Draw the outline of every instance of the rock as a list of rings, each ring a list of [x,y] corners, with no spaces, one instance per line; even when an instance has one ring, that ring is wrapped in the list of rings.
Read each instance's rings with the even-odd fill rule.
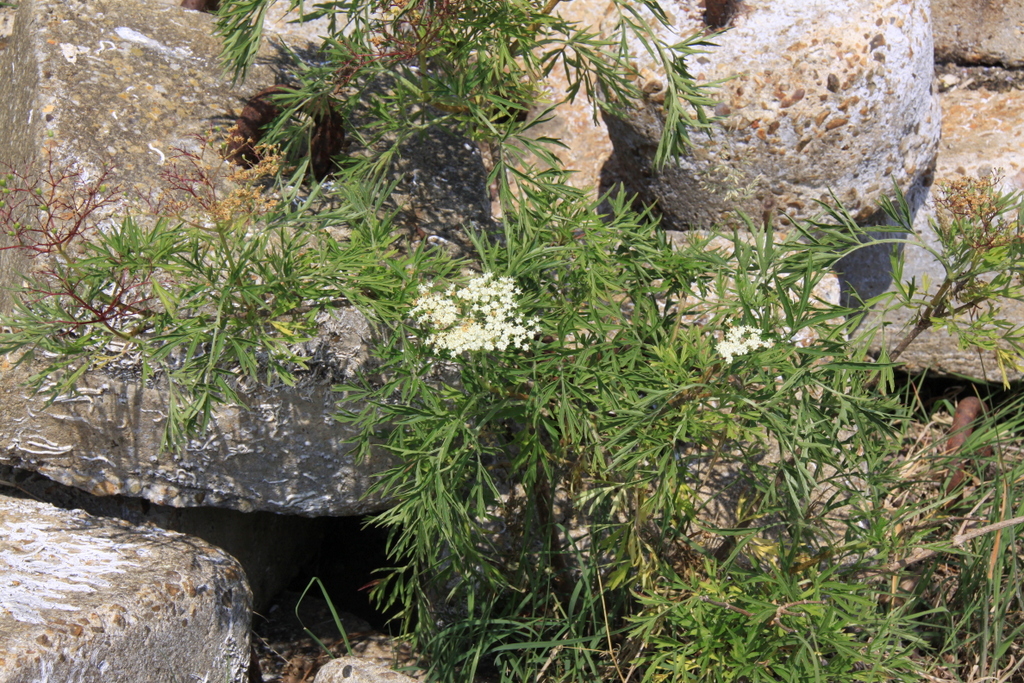
[[[978,64],[999,64],[1009,67],[1024,67],[1024,5],[1018,2],[1006,2],[991,0],[933,0],[932,9],[936,60]]]
[[[936,164],[936,184],[919,192],[916,202],[921,205],[915,216],[914,229],[922,243],[937,249],[938,240],[930,223],[936,216],[934,195],[939,185],[962,176],[983,177],[999,173],[1004,191],[1024,191],[1024,90],[1009,90],[1001,92],[954,89],[942,95],[942,140]],[[911,373],[928,370],[936,373],[962,375],[994,382],[1003,380],[993,353],[958,349],[955,341],[942,331],[928,330],[919,337],[899,359]],[[846,261],[846,271],[856,273],[855,288],[866,296],[879,294],[891,286],[887,255],[883,249],[859,254]],[[945,274],[936,260],[923,248],[911,246],[905,250],[905,280],[914,277],[920,285],[926,277],[934,290],[941,282]],[[883,316],[876,312],[869,316],[865,324],[872,327],[887,326],[877,344],[886,343],[891,347],[897,343],[912,314],[908,311],[896,311]],[[1024,302],[1002,302],[1002,316],[1018,325],[1024,325]],[[1009,368],[1008,379],[1016,380],[1024,376],[1020,371]]]
[[[942,139],[936,166],[936,180],[941,180],[964,175],[979,177],[998,172],[1003,178],[1007,189],[1024,190],[1024,90],[1014,89],[997,92],[985,89],[973,90],[956,89],[942,95]]]
[[[328,520],[282,515],[262,511],[249,513],[207,506],[180,508],[151,504],[145,499],[122,496],[94,496],[78,488],[59,484],[37,473],[0,466],[0,489],[9,488],[12,495],[24,494],[67,510],[80,510],[92,515],[119,519],[137,526],[149,525],[194,536],[225,551],[237,560],[245,571],[253,596],[253,609],[263,614],[276,596],[288,587],[305,560],[323,544]]]
[[[131,367],[91,372],[83,380],[79,396],[61,398],[50,408],[22,387],[30,368],[10,368],[10,358],[0,364],[0,464],[37,471],[54,480],[99,495],[123,494],[174,507],[215,506],[245,511],[262,510],[310,516],[363,514],[383,509],[387,502],[363,496],[384,462],[356,463],[347,442],[353,435],[333,421],[337,399],[331,384],[356,370],[367,357],[369,330],[365,318],[350,308],[323,319],[319,342],[329,365],[318,377],[308,376],[296,388],[272,387],[247,396],[248,410],[233,406],[221,409],[209,434],[173,457],[160,450],[167,396],[159,385],[140,385]],[[114,0],[22,0],[10,36],[0,44],[0,160],[16,168],[41,168],[48,162],[76,165],[88,180],[108,168],[111,183],[146,196],[175,148],[195,145],[195,135],[209,135],[215,125],[230,126],[248,95],[275,81],[270,56],[260,57],[245,84],[233,88],[219,65],[220,42],[210,34],[214,17],[168,5]],[[14,250],[0,251],[0,298],[18,285],[26,262]],[[124,200],[111,210],[146,214],[146,203]],[[0,313],[9,310],[10,300],[0,299]]]
[[[613,151],[607,128],[599,113],[595,119],[593,104],[581,89],[574,101],[560,105],[552,112],[551,119],[532,128],[531,135],[553,137],[565,144],[566,148],[552,148],[553,152],[560,158],[565,168],[574,172],[567,181],[574,187],[593,190],[595,199],[600,186],[601,170]],[[557,4],[554,11],[565,20],[590,30],[599,28],[607,8],[600,2],[576,0]],[[544,101],[559,102],[565,98],[568,85],[563,66],[559,62],[541,86],[541,94]]]
[[[702,227],[730,218],[732,209],[741,209],[756,219],[784,213],[802,219],[819,212],[816,200],[831,201],[830,191],[860,220],[872,216],[894,179],[905,190],[931,173],[940,126],[938,101],[932,92],[932,49],[928,1],[862,0],[844,4],[841,12],[824,0],[743,4],[729,30],[710,37],[717,46],[686,61],[689,71],[699,83],[725,79],[715,94],[718,114],[726,117],[710,138],[696,134],[692,153],[657,174],[651,164],[661,129],[661,107],[656,98],[663,76],[638,45],[631,45],[647,90],[653,92],[645,106],[627,121],[606,117],[615,152],[604,171],[606,186],[621,181],[648,202],[656,202],[671,228]],[[662,4],[675,23],[672,31],[656,28],[662,38],[672,44],[704,28],[700,3],[695,0],[676,0]]]
[[[264,23],[265,35],[272,40],[284,40],[291,48],[303,51],[308,51],[322,42],[322,37],[329,34],[329,21],[326,17],[303,23],[292,23],[299,18],[300,12],[310,9],[301,5],[293,10],[290,3],[271,2],[267,8]],[[200,7],[186,7],[183,0],[153,0],[154,2],[170,6],[180,6],[187,9],[205,10]],[[201,5],[208,4],[212,0],[191,0],[191,4]]]
[[[413,683],[416,679],[397,672],[390,669],[384,661],[352,656],[347,656],[333,659],[322,667],[315,678],[313,683]]]
[[[9,367],[0,374],[0,464],[39,472],[56,481],[98,495],[126,495],[173,507],[216,506],[247,512],[262,510],[308,516],[359,515],[385,508],[388,502],[366,495],[374,474],[388,461],[356,463],[348,442],[355,434],[332,420],[339,407],[329,381],[313,379],[297,387],[270,387],[248,395],[250,409],[229,405],[218,410],[209,434],[191,442],[184,453],[168,454],[160,448],[167,394],[159,385],[150,387],[109,372],[92,372],[83,377],[76,396],[64,396],[47,408],[45,396],[34,395],[23,386],[29,369]]]
[[[185,535],[90,516],[84,513],[61,510],[50,505],[0,496],[0,682],[9,683],[48,681],[102,682],[179,681],[244,682],[249,664],[250,593],[242,570],[235,560],[218,549]]]

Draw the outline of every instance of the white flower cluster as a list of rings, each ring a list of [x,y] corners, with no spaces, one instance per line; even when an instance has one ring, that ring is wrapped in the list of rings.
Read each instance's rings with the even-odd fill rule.
[[[410,314],[421,324],[428,323],[438,330],[427,339],[437,351],[449,351],[453,356],[466,351],[487,350],[505,350],[510,346],[525,350],[529,338],[539,330],[538,319],[524,320],[519,311],[519,305],[515,298],[522,293],[510,277],[496,278],[491,272],[473,279],[460,290],[451,284],[444,293],[431,293],[431,285],[420,285],[420,295]]]
[[[760,331],[750,326],[735,326],[728,331],[724,340],[720,341],[716,347],[727,363],[731,363],[735,356],[746,354],[759,348],[771,348],[772,343],[761,338]]]

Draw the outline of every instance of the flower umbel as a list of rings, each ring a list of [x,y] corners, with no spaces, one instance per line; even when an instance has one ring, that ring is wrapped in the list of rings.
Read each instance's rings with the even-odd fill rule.
[[[443,293],[430,291],[431,285],[420,285],[420,295],[410,313],[419,323],[432,325],[436,330],[427,341],[437,351],[449,351],[453,356],[468,350],[503,351],[510,346],[520,349],[526,349],[529,338],[539,330],[538,319],[525,320],[520,313],[516,297],[522,293],[510,277],[496,277],[491,273],[484,273],[459,290],[452,284]]]
[[[720,341],[716,347],[727,363],[731,363],[735,356],[746,354],[759,348],[768,348],[772,346],[771,342],[761,338],[760,331],[750,326],[736,326],[729,330],[724,340]]]

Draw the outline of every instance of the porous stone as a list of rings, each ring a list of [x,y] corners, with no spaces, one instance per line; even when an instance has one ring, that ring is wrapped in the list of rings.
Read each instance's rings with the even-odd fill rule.
[[[1004,187],[1009,190],[1024,190],[1024,90],[1008,89],[998,92],[986,89],[970,90],[956,88],[942,94],[942,139],[936,166],[936,180],[942,180],[964,175],[978,177],[995,173],[1003,179]]]
[[[413,683],[416,679],[390,669],[384,661],[352,656],[346,656],[331,660],[321,668],[313,683]]]
[[[55,508],[46,504],[0,496],[0,671],[2,683],[37,683],[45,680],[72,683],[138,683],[142,681],[192,681],[243,683],[249,664],[250,595],[242,569],[235,560],[222,551],[192,537]]]
[[[1024,3],[1002,0],[932,0],[933,27],[936,60],[976,64],[999,64],[1010,67],[1024,66]]]
[[[212,17],[166,5],[104,0],[27,0],[18,3],[9,37],[0,41],[0,129],[0,167],[31,175],[52,163],[55,169],[77,168],[83,181],[94,180],[106,169],[111,183],[125,190],[124,199],[105,212],[148,214],[144,200],[176,148],[195,149],[198,137],[210,137],[216,127],[232,123],[231,112],[243,103],[246,93],[274,82],[274,72],[267,58],[261,58],[244,85],[232,86],[218,63],[219,46],[210,33]],[[20,281],[19,274],[25,270],[29,256],[18,250],[0,250],[0,312],[9,310],[11,293]]]
[[[730,29],[709,37],[715,46],[687,60],[687,67],[698,83],[723,80],[714,95],[719,102],[715,112],[725,118],[709,139],[696,133],[692,152],[659,172],[653,166],[653,156],[662,131],[663,74],[639,45],[631,45],[649,100],[627,120],[606,117],[615,151],[605,170],[605,183],[622,182],[658,207],[671,227],[701,227],[733,219],[737,208],[758,220],[783,214],[805,219],[821,210],[816,201],[832,202],[832,193],[860,220],[871,216],[894,179],[904,190],[930,174],[938,141],[940,120],[938,100],[932,91],[932,46],[928,3],[924,0],[854,0],[837,12],[834,3],[821,0],[742,3]],[[704,28],[702,3],[690,0],[662,3],[672,21],[672,30],[654,27],[662,39],[672,44]]]
[[[333,420],[338,396],[331,391],[332,383],[356,371],[368,356],[369,326],[356,310],[343,308],[323,319],[316,344],[329,368],[294,387],[277,386],[246,394],[246,406],[221,408],[208,435],[189,444],[185,452],[171,456],[160,446],[167,410],[167,392],[158,382],[143,385],[130,365],[87,373],[76,395],[61,397],[50,407],[22,386],[32,367],[11,367],[12,357],[0,361],[0,464],[37,471],[59,482],[100,495],[122,494],[176,507],[215,506],[245,511],[262,510],[310,516],[363,514],[384,508],[388,502],[363,495],[387,460],[358,464],[350,451],[351,434]],[[122,187],[130,197],[111,209],[119,213],[145,213],[147,196],[176,148],[195,145],[195,135],[209,135],[215,126],[233,123],[232,115],[248,94],[275,81],[271,51],[258,59],[246,83],[233,87],[219,65],[220,42],[211,34],[213,16],[167,5],[107,0],[24,0],[19,3],[11,34],[0,48],[0,162],[14,168],[45,168],[48,162],[77,167],[86,181],[107,169],[110,184]],[[17,250],[0,251],[0,295],[5,296],[18,285],[27,263]],[[10,311],[10,299],[0,301],[0,312]]]
[[[582,88],[573,101],[564,103],[548,113],[549,119],[534,126],[529,132],[536,137],[544,136],[560,140],[565,148],[550,148],[562,162],[564,168],[573,172],[568,179],[568,183],[577,188],[591,190],[596,198],[600,188],[601,170],[612,154],[613,150],[607,127],[599,113],[595,117],[595,105]],[[553,11],[565,21],[574,23],[584,30],[599,30],[608,8],[603,3],[586,0],[575,0],[571,2],[560,2]],[[569,84],[562,64],[558,62],[540,87],[540,98],[542,103],[561,102],[566,98]]]

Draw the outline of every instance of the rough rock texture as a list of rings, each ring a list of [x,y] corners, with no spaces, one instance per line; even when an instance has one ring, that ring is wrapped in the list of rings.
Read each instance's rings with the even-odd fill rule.
[[[261,510],[310,516],[357,515],[383,508],[387,502],[364,496],[381,461],[369,465],[355,462],[348,441],[354,435],[333,420],[338,399],[329,382],[310,380],[305,386],[269,388],[249,396],[249,409],[228,406],[219,410],[208,436],[192,441],[184,454],[168,454],[159,448],[167,402],[164,390],[98,371],[84,376],[76,396],[63,397],[47,408],[45,398],[24,389],[25,368],[6,368],[0,376],[0,464],[37,471],[54,480],[99,495],[123,494],[174,507],[208,506],[227,507],[245,512]]]
[[[970,90],[956,88],[942,94],[943,123],[942,138],[936,170],[936,180],[962,175],[982,177],[995,172],[1002,176],[1007,189],[1024,190],[1024,90],[1012,88],[999,93],[986,89]]]
[[[354,656],[346,656],[332,660],[322,667],[314,680],[314,683],[413,683],[416,679],[397,672],[390,669],[385,662]]]
[[[961,176],[983,177],[997,171],[1003,179],[1002,186],[1006,191],[1024,190],[1024,90],[1010,90],[995,92],[984,90],[963,90],[957,88],[942,94],[943,125],[942,140],[936,166],[936,185],[917,194],[917,201],[921,206],[915,217],[915,231],[924,244],[937,249],[938,241],[930,222],[935,218],[934,194],[941,182]],[[960,374],[991,381],[1003,380],[993,355],[973,349],[962,350],[943,332],[925,331],[900,358],[910,371],[930,370],[942,374]],[[848,270],[860,274],[857,288],[868,296],[880,293],[891,286],[887,256],[881,249],[863,254],[847,264]],[[915,277],[920,284],[926,276],[934,288],[939,285],[944,275],[937,262],[923,249],[911,246],[906,249],[904,279]],[[910,312],[899,311],[885,316],[884,321],[887,325],[882,338],[891,347],[897,343],[904,327],[910,320]],[[1018,324],[1024,324],[1024,303],[1007,302],[1002,305],[1002,315]],[[879,326],[884,320],[875,313],[864,324]],[[1010,371],[1009,380],[1021,379],[1021,373]]]
[[[932,0],[933,27],[936,59],[975,64],[998,64],[1011,67],[1024,66],[1024,4],[1014,0]]]
[[[691,73],[700,83],[735,77],[717,90],[718,113],[729,116],[710,142],[699,138],[694,151],[677,165],[655,174],[651,162],[661,130],[661,108],[654,97],[628,121],[606,118],[616,151],[605,170],[607,182],[623,181],[649,201],[656,201],[671,225],[701,227],[729,217],[732,209],[741,208],[756,218],[781,212],[804,218],[819,210],[814,200],[829,200],[830,189],[859,220],[871,216],[893,178],[905,189],[929,174],[935,155],[940,125],[938,101],[932,92],[932,47],[928,3],[924,0],[855,0],[836,12],[835,3],[822,0],[745,3],[727,32],[712,37],[718,47],[687,62]],[[661,36],[671,43],[702,29],[702,6],[695,0],[679,0],[663,3],[676,29]],[[646,56],[637,57],[647,89],[655,91],[663,77]]]
[[[2,683],[38,683],[46,681],[66,683],[138,683],[142,681],[202,681],[217,683],[244,681],[249,662],[250,594],[240,565],[222,551],[190,537],[153,528],[144,528],[55,508],[50,505],[0,496],[0,671]]]
[[[93,373],[84,380],[81,395],[63,398],[49,408],[22,388],[26,368],[12,369],[7,358],[0,365],[0,464],[39,471],[55,480],[97,494],[125,494],[172,506],[221,506],[244,511],[265,510],[312,516],[361,514],[380,509],[385,502],[362,498],[380,464],[358,466],[349,454],[348,434],[332,420],[336,398],[330,391],[331,381],[355,370],[367,356],[367,321],[354,310],[342,310],[323,322],[321,339],[333,365],[323,380],[308,379],[297,390],[279,386],[248,397],[249,411],[225,407],[208,437],[192,443],[184,455],[174,458],[159,451],[167,398],[159,386],[139,386],[129,368]],[[233,88],[218,64],[219,42],[211,34],[213,16],[166,5],[107,0],[22,0],[9,37],[0,40],[0,163],[21,167],[39,166],[44,158],[77,165],[87,178],[109,168],[112,183],[145,195],[175,147],[195,145],[194,134],[208,134],[214,126],[229,124],[247,95],[276,79],[267,58],[261,58],[245,84]],[[0,294],[6,295],[26,265],[11,251],[0,251]],[[122,211],[139,210],[140,204],[118,206]],[[10,304],[0,300],[0,312]]]
[[[561,160],[565,168],[575,172],[568,181],[575,187],[592,189],[596,198],[600,186],[601,170],[613,152],[606,125],[599,114],[595,120],[593,104],[581,90],[574,101],[560,106],[553,112],[551,119],[534,127],[531,132],[537,136],[547,136],[561,140],[568,147],[552,149]],[[583,29],[598,30],[608,8],[601,2],[575,0],[558,4],[554,11],[565,20],[579,24]],[[542,96],[553,103],[565,99],[568,84],[562,65],[557,64],[542,86]]]
[[[148,193],[175,148],[194,148],[197,136],[210,136],[216,126],[230,125],[248,92],[272,83],[275,77],[267,58],[262,58],[245,85],[232,87],[218,64],[219,45],[210,34],[211,16],[174,7],[102,0],[57,2],[50,0],[20,1],[10,38],[0,48],[0,128],[8,132],[0,141],[0,161],[19,169],[38,165],[46,157],[52,157],[57,164],[76,164],[88,179],[104,168],[110,170],[112,182],[128,192]],[[138,203],[117,208],[140,210]]]
[[[109,496],[94,496],[78,488],[62,485],[38,473],[0,466],[0,493],[8,493],[15,497],[28,496],[68,510],[78,509],[92,515],[119,519],[135,525],[149,525],[194,536],[222,549],[236,559],[244,568],[253,596],[253,607],[256,612],[264,613],[276,595],[287,588],[299,570],[304,558],[323,543],[327,520],[282,515],[266,512],[243,513],[233,510],[210,507],[176,508],[153,504],[144,499],[117,495]]]

